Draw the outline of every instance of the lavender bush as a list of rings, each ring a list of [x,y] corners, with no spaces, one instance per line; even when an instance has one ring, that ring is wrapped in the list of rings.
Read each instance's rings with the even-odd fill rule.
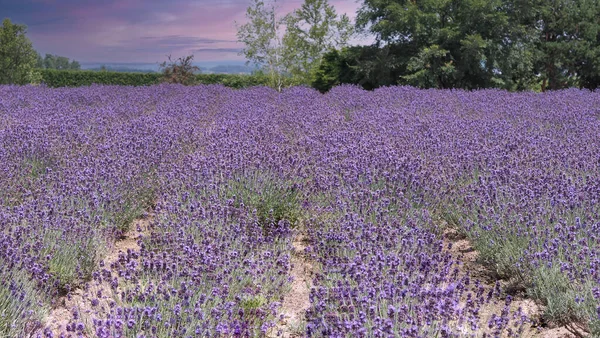
[[[446,91],[393,87],[367,92],[351,86],[336,87],[325,96],[308,88],[291,88],[279,93],[264,87],[237,91],[220,86],[157,85],[148,88],[97,86],[70,89],[0,86],[0,282],[0,336],[172,337],[276,335],[281,305],[291,286],[290,270],[293,238],[304,228],[314,275],[304,334],[309,336],[360,337],[405,337],[522,336],[540,319],[530,317],[515,299],[524,296],[535,300],[543,311],[541,321],[600,335],[600,140],[600,94],[587,91],[571,90],[539,94],[496,91]],[[488,280],[464,267],[444,235],[450,228],[468,238],[479,253],[479,259],[488,269]],[[111,264],[104,259],[140,217],[148,217],[148,229],[139,229],[138,249],[122,252]],[[81,304],[71,309],[69,322],[57,331],[49,328],[48,313],[72,295],[81,295]]]

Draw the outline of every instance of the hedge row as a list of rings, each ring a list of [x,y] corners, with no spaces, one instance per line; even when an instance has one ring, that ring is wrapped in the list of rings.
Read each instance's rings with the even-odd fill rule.
[[[50,87],[71,87],[88,86],[92,84],[139,86],[152,85],[160,82],[161,74],[157,73],[134,73],[103,71],[75,70],[64,70],[40,69],[41,81]],[[255,75],[221,74],[198,74],[197,77],[198,84],[221,84],[228,87],[237,88],[244,88],[246,87],[268,85],[268,80],[267,76]]]
[[[243,88],[255,86],[268,86],[269,84],[268,77],[260,75],[252,75],[230,74],[199,74],[196,76],[199,84],[221,84],[225,86],[238,89]]]

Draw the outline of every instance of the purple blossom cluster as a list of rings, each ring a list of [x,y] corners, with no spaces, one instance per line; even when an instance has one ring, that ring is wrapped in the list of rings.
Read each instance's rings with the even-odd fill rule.
[[[0,299],[0,336],[91,337],[173,337],[276,336],[282,303],[290,290],[293,237],[305,230],[308,242],[306,252],[314,269],[304,334],[313,337],[405,337],[522,336],[534,321],[513,299],[525,296],[537,301],[547,322],[579,328],[593,335],[600,334],[600,94],[586,91],[570,90],[539,94],[496,91],[446,91],[393,87],[367,92],[351,86],[340,86],[323,95],[309,88],[291,88],[279,93],[264,87],[236,91],[221,86],[162,85],[147,87],[94,86],[74,89],[0,86]],[[451,227],[469,239],[496,282],[484,280],[465,267],[442,234]],[[149,228],[139,232],[136,248],[121,252],[110,264],[104,259],[131,229],[136,219],[147,218]],[[59,307],[64,297],[79,297],[81,302],[69,310],[69,321],[57,330],[50,327],[48,314]],[[500,286],[508,283],[524,293],[515,295]]]

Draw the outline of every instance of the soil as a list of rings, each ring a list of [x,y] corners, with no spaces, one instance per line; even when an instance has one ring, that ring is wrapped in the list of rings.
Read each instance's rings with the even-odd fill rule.
[[[115,292],[107,281],[100,283],[92,281],[82,288],[75,289],[65,296],[58,299],[57,304],[50,312],[45,321],[45,329],[51,331],[55,337],[60,336],[60,334],[67,331],[67,324],[80,322],[85,323],[87,328],[91,327],[92,317],[99,317],[98,315],[104,313],[109,313],[109,302],[118,300],[118,297],[114,296]],[[127,233],[125,233],[121,239],[117,240],[107,254],[105,258],[100,264],[97,271],[105,269],[109,270],[113,276],[117,276],[118,272],[112,266],[119,259],[119,255],[127,254],[128,250],[136,252],[140,251],[139,239],[149,236],[149,226],[153,219],[154,214],[148,214],[146,217],[135,220]],[[98,306],[93,307],[92,303],[89,295],[97,295],[101,293]],[[81,337],[86,338],[94,336],[84,332]],[[77,313],[77,320],[74,313]]]
[[[455,261],[461,275],[468,274],[473,278],[478,279],[487,291],[494,288],[496,282],[495,273],[478,261],[479,254],[467,239],[460,235],[456,230],[448,228],[443,232],[444,246],[447,251],[449,244],[453,244],[449,251]],[[511,315],[521,308],[522,313],[529,319],[524,325],[522,334],[518,337],[531,338],[579,338],[564,327],[553,327],[551,322],[547,325],[542,323],[543,307],[535,301],[528,298],[523,294],[516,293],[511,295],[513,299],[511,303],[510,310]],[[491,331],[486,324],[493,314],[499,315],[502,311],[505,305],[505,299],[498,299],[483,306],[479,311],[481,319],[480,326],[480,332],[476,332],[476,336],[481,336],[485,333],[490,337]],[[499,280],[502,289],[505,290],[512,284],[507,281]],[[580,332],[581,336],[586,336],[584,332]]]
[[[270,337],[300,337],[304,336],[306,323],[305,315],[310,306],[310,302],[309,297],[312,286],[313,272],[313,267],[308,257],[305,252],[307,245],[307,237],[303,232],[299,232],[296,236],[292,244],[294,249],[291,259],[291,265],[289,273],[292,278],[291,289],[285,296],[280,309],[280,319]]]
[[[271,337],[300,337],[305,335],[306,320],[305,315],[310,306],[309,298],[313,277],[313,265],[305,252],[308,243],[306,234],[300,229],[292,242],[293,250],[289,274],[293,278],[290,290],[285,296],[281,306],[279,320],[275,328],[267,335]],[[45,320],[46,327],[56,336],[65,331],[68,323],[81,322],[91,324],[91,319],[109,311],[109,302],[118,300],[108,282],[90,282],[82,289],[74,289],[66,296],[60,298]],[[443,232],[444,249],[451,254],[460,275],[468,274],[472,278],[479,280],[486,291],[494,288],[496,280],[492,271],[478,261],[479,254],[467,239],[460,236],[456,230],[448,229]],[[536,338],[579,338],[564,327],[552,327],[552,323],[545,325],[541,322],[543,307],[533,300],[517,293],[512,295],[513,299],[510,307],[511,315],[521,308],[522,312],[528,319],[523,328],[523,332],[519,337]],[[136,252],[140,251],[139,240],[149,235],[149,226],[155,215],[151,214],[134,222],[130,230],[120,240],[116,241],[98,270],[107,269],[114,275],[118,274],[112,266],[119,259],[119,255],[126,254],[128,250]],[[504,307],[504,301],[502,297],[483,306],[479,312],[481,319],[478,332],[464,332],[478,337],[486,334],[490,337],[491,331],[486,324],[493,314],[499,315]],[[102,295],[98,306],[92,307],[89,295],[96,295],[99,291]],[[500,284],[504,287],[509,283],[501,280]],[[78,313],[79,319],[75,319],[74,311]],[[82,337],[93,337],[84,333]],[[460,304],[464,305],[465,299]]]

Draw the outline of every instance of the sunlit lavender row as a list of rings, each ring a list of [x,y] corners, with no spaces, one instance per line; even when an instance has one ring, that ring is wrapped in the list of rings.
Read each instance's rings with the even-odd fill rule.
[[[279,93],[268,88],[234,90],[223,87],[164,85],[138,88],[97,86],[73,89],[3,86],[0,92],[0,337],[248,337],[290,335],[281,328],[283,300],[291,294],[293,242],[302,232],[306,238],[306,256],[313,270],[308,309],[302,321],[293,325],[294,334],[313,337],[507,337],[534,336],[547,326],[565,326],[595,336],[600,332],[600,93],[575,90],[546,93],[509,93],[501,91],[446,91],[393,87],[367,92],[351,86],[338,87],[324,95],[307,88],[292,88]],[[448,233],[471,242],[485,271],[473,271],[452,248]],[[122,251],[114,262],[107,261],[118,243],[137,230],[137,250]],[[524,299],[537,303],[539,314],[521,307]],[[63,307],[65,320],[57,325],[54,316]],[[136,229],[136,220],[145,219],[149,229]]]

